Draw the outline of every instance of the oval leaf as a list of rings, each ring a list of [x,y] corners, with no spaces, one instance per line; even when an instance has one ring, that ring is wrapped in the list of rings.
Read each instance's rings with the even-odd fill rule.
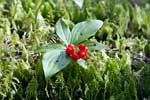
[[[77,63],[85,69],[87,69],[87,65],[85,60],[84,59],[81,59],[77,60]]]
[[[50,49],[55,49],[60,48],[65,49],[65,47],[61,44],[56,44],[50,43],[52,44],[45,45],[38,47],[35,51],[35,53],[46,52],[52,50]]]
[[[56,24],[56,32],[60,39],[67,45],[71,42],[71,33],[69,28],[65,21],[65,19],[61,18]]]
[[[99,41],[93,40],[95,41],[84,41],[83,43],[87,46],[89,50],[103,50],[108,48],[103,44],[98,42]]]
[[[68,56],[66,54],[64,50],[65,49],[53,49],[55,50],[50,50],[50,51],[44,54],[42,62],[43,64],[43,68],[45,76],[46,80],[47,79],[58,72],[64,68],[69,64],[70,60]]]
[[[76,25],[75,26],[72,31],[72,43],[78,44],[79,43],[86,40],[87,39],[92,36],[95,35],[95,34],[99,29],[100,28],[102,27],[103,23],[101,20],[90,20],[88,21],[87,21],[79,23]]]

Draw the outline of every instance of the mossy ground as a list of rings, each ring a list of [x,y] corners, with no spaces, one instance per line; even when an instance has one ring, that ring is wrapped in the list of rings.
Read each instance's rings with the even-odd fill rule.
[[[3,100],[150,100],[150,61],[149,54],[150,50],[148,48],[150,36],[150,4],[149,0],[145,1],[135,0],[127,1],[129,0],[85,0],[84,5],[82,9],[78,8],[71,0],[1,0],[0,3],[0,99]],[[105,51],[99,51],[89,52],[87,59],[88,69],[85,70],[74,62],[70,64],[60,72],[55,75],[47,82],[45,80],[41,62],[43,53],[36,52],[36,49],[44,45],[49,45],[60,42],[55,32],[55,24],[61,16],[71,21],[68,22],[71,29],[76,23],[90,19],[99,19],[104,21],[104,25],[93,38],[97,39],[100,42],[108,47]]]

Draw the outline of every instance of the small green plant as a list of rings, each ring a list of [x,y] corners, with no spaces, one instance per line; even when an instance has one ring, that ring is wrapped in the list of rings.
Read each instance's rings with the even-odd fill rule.
[[[90,20],[78,23],[79,24],[76,24],[72,30],[71,32],[67,24],[67,20],[66,20],[62,18],[56,23],[56,32],[58,36],[62,42],[62,44],[54,44],[51,46],[49,46],[49,48],[45,54],[44,54],[42,62],[43,63],[43,67],[46,80],[47,79],[61,70],[67,66],[71,61],[75,61],[84,68],[87,68],[86,62],[85,60],[88,50],[100,50],[101,46],[101,44],[97,42],[88,40],[88,38],[94,35],[101,27],[103,23],[101,20]],[[78,49],[77,47],[78,45]]]

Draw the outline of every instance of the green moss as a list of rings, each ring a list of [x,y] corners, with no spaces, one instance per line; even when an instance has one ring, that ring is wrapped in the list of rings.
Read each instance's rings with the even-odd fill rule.
[[[12,0],[11,2],[8,0],[1,0],[0,3],[0,70],[0,100],[30,100],[34,99],[43,100],[139,100],[148,100],[150,97],[150,89],[149,85],[150,79],[149,61],[148,43],[150,36],[150,8],[149,1],[147,0],[147,4],[142,1],[137,0],[137,6],[134,6],[135,2],[129,3],[134,0],[104,0],[106,1],[98,0],[85,0],[82,10],[71,1],[69,0],[23,0]],[[49,45],[56,42],[59,43],[61,42],[55,34],[55,24],[60,17],[68,18],[68,23],[71,29],[76,23],[90,19],[100,19],[104,21],[102,29],[97,32],[96,36],[92,37],[96,39],[108,47],[105,51],[93,51],[88,53],[87,62],[89,69],[85,70],[74,62],[70,63],[66,68],[54,76],[48,81],[45,80],[41,60],[43,54],[35,51],[42,46]]]

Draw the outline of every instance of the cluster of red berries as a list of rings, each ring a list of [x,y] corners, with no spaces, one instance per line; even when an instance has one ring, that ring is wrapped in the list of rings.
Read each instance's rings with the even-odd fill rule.
[[[71,56],[72,59],[77,60],[81,58],[85,59],[87,54],[88,49],[86,45],[82,43],[83,44],[80,44],[76,50],[75,46],[73,44],[69,44],[66,48],[66,53]],[[76,51],[77,51],[77,52],[76,53]]]

